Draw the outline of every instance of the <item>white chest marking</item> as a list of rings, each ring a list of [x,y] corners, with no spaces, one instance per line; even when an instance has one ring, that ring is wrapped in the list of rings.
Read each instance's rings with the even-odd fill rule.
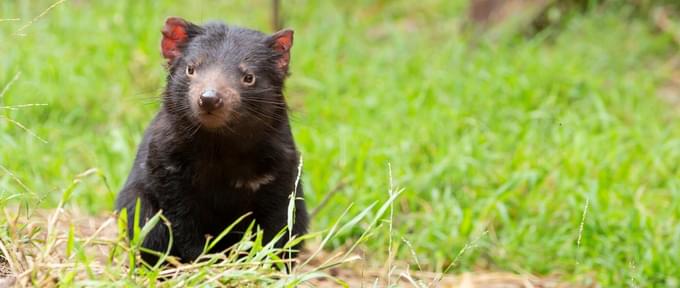
[[[235,187],[238,188],[248,188],[253,191],[257,191],[262,185],[265,185],[271,182],[275,179],[274,176],[267,174],[251,179],[247,180],[237,180],[235,183]]]

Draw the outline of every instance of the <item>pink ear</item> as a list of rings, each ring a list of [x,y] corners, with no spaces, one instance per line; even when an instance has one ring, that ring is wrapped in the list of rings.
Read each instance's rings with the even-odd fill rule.
[[[290,50],[292,46],[293,42],[293,37],[294,31],[289,29],[284,29],[270,36],[270,46],[272,49],[281,53],[281,57],[277,61],[277,66],[285,72],[287,72],[290,59]]]
[[[161,46],[163,57],[170,63],[177,57],[181,55],[179,47],[182,44],[187,41],[187,22],[181,18],[175,17],[169,17],[166,21],[162,33],[163,37],[161,42]]]

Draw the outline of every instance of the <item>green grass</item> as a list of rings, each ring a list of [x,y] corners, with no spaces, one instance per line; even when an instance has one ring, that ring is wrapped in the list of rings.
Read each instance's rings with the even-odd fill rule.
[[[460,31],[467,4],[463,1],[353,1],[294,1],[284,1],[286,25],[296,30],[287,96],[294,112],[294,134],[305,159],[304,182],[309,206],[316,207],[330,190],[338,190],[313,220],[312,231],[327,230],[351,203],[350,217],[377,201],[383,204],[389,197],[388,162],[392,167],[395,185],[405,190],[394,205],[393,231],[377,229],[363,246],[373,264],[385,262],[391,237],[398,258],[416,264],[402,238],[409,240],[424,270],[458,272],[478,269],[553,274],[578,283],[597,282],[603,286],[679,286],[680,272],[680,113],[655,96],[670,70],[664,62],[678,50],[670,38],[656,31],[650,21],[625,6],[596,10],[571,19],[564,27],[527,38],[506,32],[487,38]],[[22,18],[0,23],[0,86],[22,73],[0,101],[0,106],[42,102],[49,106],[0,111],[0,162],[25,184],[25,188],[6,172],[0,172],[0,199],[23,203],[33,207],[54,207],[75,176],[94,167],[105,177],[90,177],[75,188],[69,204],[96,214],[112,210],[114,196],[126,177],[142,132],[158,107],[157,97],[163,86],[164,72],[158,46],[161,26],[166,15],[179,15],[197,22],[214,18],[268,32],[269,1],[177,1],[173,3],[142,1],[71,1],[58,6],[17,36],[14,32],[53,2],[47,1],[5,1],[0,4],[0,18]],[[352,245],[369,223],[362,223],[332,238],[330,248]],[[50,143],[45,144],[5,118],[17,120]],[[587,200],[589,204],[581,234],[579,230]]]

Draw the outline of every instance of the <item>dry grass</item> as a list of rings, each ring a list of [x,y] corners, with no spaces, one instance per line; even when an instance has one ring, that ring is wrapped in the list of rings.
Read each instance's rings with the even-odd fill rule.
[[[120,285],[134,284],[140,286],[161,284],[170,287],[190,283],[193,276],[208,272],[209,276],[203,275],[202,283],[212,283],[219,286],[234,287],[240,285],[277,285],[282,278],[290,280],[290,276],[273,269],[265,262],[275,260],[249,261],[241,262],[225,257],[206,256],[203,262],[180,264],[174,261],[157,271],[157,276],[152,283],[147,275],[142,274],[125,277],[131,273],[127,253],[132,249],[119,231],[117,215],[89,216],[74,209],[36,210],[29,212],[16,208],[12,209],[6,208],[3,213],[8,221],[7,233],[10,239],[3,239],[0,248],[5,256],[0,262],[0,287],[20,286],[53,287],[67,283],[83,285],[105,284]],[[317,287],[385,287],[389,285],[401,287],[575,287],[558,281],[559,276],[539,277],[533,275],[483,271],[467,272],[457,275],[444,275],[440,273],[411,270],[409,262],[396,260],[389,268],[389,278],[385,277],[385,267],[365,267],[367,257],[342,257],[349,249],[332,252],[320,249],[315,253],[321,242],[312,240],[298,261],[305,264],[291,274],[300,281],[286,281],[299,285]],[[270,283],[258,283],[263,276],[272,278]]]

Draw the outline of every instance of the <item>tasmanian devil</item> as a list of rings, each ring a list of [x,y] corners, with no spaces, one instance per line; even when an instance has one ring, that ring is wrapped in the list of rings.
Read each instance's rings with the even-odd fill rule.
[[[290,197],[295,197],[294,206],[293,225],[274,246],[281,248],[289,239],[289,235],[300,236],[306,232],[308,220],[301,184],[297,183],[299,157],[292,135],[282,89],[287,76],[293,37],[293,30],[285,30],[269,35],[256,31],[215,22],[200,26],[172,16],[166,20],[162,33],[161,50],[167,64],[168,73],[161,108],[149,125],[140,144],[131,172],[117,199],[116,210],[127,209],[129,230],[132,237],[136,201],[140,201],[140,226],[160,210],[172,225],[157,224],[143,240],[142,246],[151,250],[163,252],[167,250],[172,236],[171,255],[178,256],[184,261],[192,261],[203,251],[208,235],[217,236],[242,215],[249,215],[214,247],[212,251],[222,251],[240,240],[248,226],[254,222],[263,232],[264,240],[268,242],[287,226]],[[148,253],[142,253],[143,260],[153,263],[158,258]]]

